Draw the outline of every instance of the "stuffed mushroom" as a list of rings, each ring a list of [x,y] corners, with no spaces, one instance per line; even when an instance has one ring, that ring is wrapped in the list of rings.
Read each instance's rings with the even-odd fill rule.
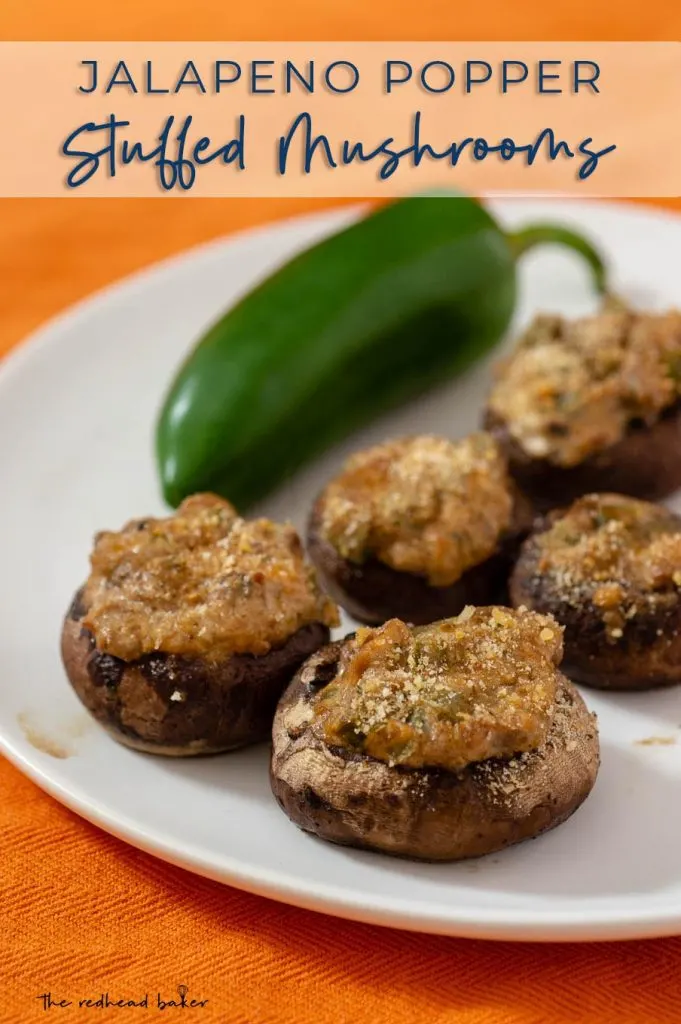
[[[415,624],[423,624],[459,613],[466,604],[504,603],[508,574],[521,537],[527,532],[533,518],[529,506],[509,476],[500,448],[490,435],[479,432],[458,442],[431,435],[411,437],[382,444],[351,456],[340,475],[329,483],[314,504],[308,527],[308,548],[328,592],[359,621],[376,625],[394,616]]]
[[[540,316],[533,322],[509,358],[501,364],[487,406],[483,423],[500,441],[508,457],[512,474],[536,507],[545,510],[564,505],[582,494],[598,491],[614,491],[653,501],[681,487],[681,311],[655,315],[617,309],[573,321],[557,316]]]
[[[268,738],[277,701],[301,662],[330,639],[330,627],[338,623],[337,608],[320,592],[313,569],[304,560],[301,542],[293,528],[263,519],[243,520],[228,503],[208,493],[188,498],[171,518],[133,520],[119,532],[102,532],[96,537],[89,578],[76,595],[63,624],[62,655],[69,681],[86,708],[116,739],[132,747],[160,755],[212,754]]]
[[[574,687],[560,672],[561,628],[553,619],[522,609],[467,607],[458,617],[414,629],[395,619],[378,628],[361,628],[357,634],[320,650],[307,661],[281,699],[274,721],[271,781],[275,798],[297,826],[332,842],[423,860],[455,860],[483,855],[537,835],[561,823],[575,811],[593,788],[599,764],[597,724]]]
[[[524,543],[510,582],[512,601],[554,616],[564,628],[564,671],[577,682],[604,689],[638,690],[681,682],[681,518],[666,508],[617,494],[589,494],[579,499],[566,510],[551,513]]]

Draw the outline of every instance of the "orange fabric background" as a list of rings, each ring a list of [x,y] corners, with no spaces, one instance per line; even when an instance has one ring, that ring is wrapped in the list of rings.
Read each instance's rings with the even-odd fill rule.
[[[0,759],[0,887],[0,1023],[13,1024],[46,1020],[80,1021],[91,1018],[84,1010],[52,1009],[47,1015],[35,997],[46,991],[68,998],[106,990],[126,994],[161,991],[169,998],[178,984],[188,983],[191,995],[210,1000],[203,1011],[90,1010],[93,1019],[112,1022],[133,1019],[193,1020],[205,1024],[523,1024],[598,1022],[602,1024],[677,1024],[681,1019],[681,938],[619,945],[571,946],[500,945],[415,935],[349,923],[294,909],[201,880],[129,848],[63,809]],[[667,0],[603,0],[596,6],[592,0],[480,0],[465,7],[446,0],[419,0],[410,5],[389,0],[333,2],[329,0],[256,0],[242,5],[222,0],[97,0],[57,3],[53,0],[1,0],[0,37],[6,39],[550,39],[681,39],[681,9]],[[197,242],[265,220],[324,205],[298,201],[191,201],[167,204],[159,201],[0,201],[0,352],[5,351],[44,319],[94,289],[146,263]]]

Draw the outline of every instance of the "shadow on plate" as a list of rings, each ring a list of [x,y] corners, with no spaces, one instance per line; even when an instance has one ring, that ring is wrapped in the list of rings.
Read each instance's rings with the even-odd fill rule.
[[[456,864],[424,864],[323,843],[324,856],[350,858],[386,877],[401,878],[407,891],[410,881],[450,885],[501,893],[508,896],[566,899],[583,896],[607,896],[660,891],[681,880],[681,822],[676,811],[681,803],[681,769],[677,748],[625,747],[602,743],[602,765],[597,784],[588,800],[567,822],[541,837],[490,856]],[[196,784],[242,797],[248,803],[276,809],[268,778],[269,747],[265,744],[234,754],[194,760],[158,760],[160,770]],[[322,844],[321,840],[300,833],[306,843]]]
[[[227,753],[195,758],[165,758],[155,757],[154,762],[159,769],[173,777],[188,781],[203,788],[208,787],[238,795],[251,802],[264,802],[276,806],[269,783],[269,769],[270,747],[269,743],[262,743],[252,747]],[[154,755],[140,755],[148,758]]]
[[[501,893],[508,896],[567,899],[571,897],[629,895],[639,892],[655,893],[681,881],[681,821],[677,812],[681,799],[681,769],[677,766],[676,776],[665,770],[660,760],[670,753],[669,749],[632,749],[602,744],[602,767],[593,793],[577,812],[564,824],[539,838],[486,857],[449,865],[422,864],[343,848],[344,856],[380,866],[382,872],[403,878],[406,893],[411,881],[430,882],[437,880],[444,884]]]

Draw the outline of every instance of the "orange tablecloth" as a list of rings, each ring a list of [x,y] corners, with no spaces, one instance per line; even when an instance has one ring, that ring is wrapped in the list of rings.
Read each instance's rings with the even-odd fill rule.
[[[681,938],[619,945],[571,946],[499,945],[422,936],[352,924],[286,907],[193,877],[134,850],[84,822],[51,800],[0,758],[0,888],[0,1022],[154,1019],[199,1021],[203,1024],[406,1024],[527,1024],[595,1022],[602,1024],[677,1024],[681,1019]],[[1,0],[1,39],[264,39],[438,39],[637,39],[681,39],[681,9],[670,1],[558,0],[551,5],[533,0],[483,0],[465,7],[445,0],[420,0],[409,7],[394,0],[332,2],[328,0],[256,0],[242,5],[214,0],[97,0],[57,3],[53,0]],[[261,221],[321,205],[297,201],[71,201],[0,201],[0,354],[55,311],[122,274],[193,243]],[[160,993],[167,1000],[181,984],[189,985],[189,997],[209,1000],[204,1009],[155,1011],[55,1008],[46,1013],[38,996],[50,991],[55,999],[72,999],[108,991],[114,999]]]

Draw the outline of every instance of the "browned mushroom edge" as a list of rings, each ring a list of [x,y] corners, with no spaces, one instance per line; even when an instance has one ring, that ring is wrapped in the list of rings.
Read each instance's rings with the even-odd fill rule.
[[[517,494],[511,529],[500,539],[497,551],[483,562],[464,572],[458,580],[447,586],[432,586],[424,576],[397,570],[373,557],[357,563],[341,556],[333,545],[323,537],[320,528],[321,494],[317,500],[309,517],[307,533],[307,549],[327,593],[359,622],[374,626],[394,617],[419,625],[456,615],[467,605],[508,604],[508,578],[522,541],[529,531],[533,520],[532,509],[524,497]]]
[[[80,624],[86,612],[80,590],[76,595],[63,624],[61,651],[67,674],[76,694],[98,722],[117,740],[138,750],[172,756],[186,756],[221,752],[268,739],[277,700],[297,669],[310,654],[329,641],[329,628],[318,621],[303,626],[282,645],[262,655],[236,654],[214,663],[202,657],[184,657],[155,652],[129,662],[97,650],[94,635]]]
[[[302,667],[280,701],[274,720],[271,783],[277,802],[292,821],[302,829],[328,841],[414,859],[435,861],[456,860],[480,856],[538,835],[566,820],[588,796],[595,782],[599,764],[599,744],[595,720],[570,682],[561,676],[553,721],[546,742],[538,749],[509,761],[491,760],[471,765],[459,772],[393,766],[365,755],[327,746],[312,732],[313,697],[335,677],[342,641],[330,645],[313,655]]]
[[[625,620],[621,628],[621,635],[614,637],[603,618],[602,612],[587,597],[577,602],[565,593],[550,575],[539,572],[537,538],[554,524],[568,510],[557,510],[537,521],[533,534],[525,540],[509,583],[512,606],[524,605],[533,610],[553,616],[564,628],[564,656],[560,668],[575,682],[597,689],[627,691],[645,690],[681,683],[681,595],[677,589],[656,595],[656,603],[648,608],[644,604],[636,615]]]
[[[681,487],[681,402],[675,402],[651,425],[633,421],[620,441],[574,466],[562,467],[545,458],[531,457],[510,433],[507,423],[489,410],[484,413],[483,425],[498,441],[507,457],[511,474],[538,511],[545,511],[567,504],[581,495],[597,491],[617,492],[653,501],[662,499]]]

